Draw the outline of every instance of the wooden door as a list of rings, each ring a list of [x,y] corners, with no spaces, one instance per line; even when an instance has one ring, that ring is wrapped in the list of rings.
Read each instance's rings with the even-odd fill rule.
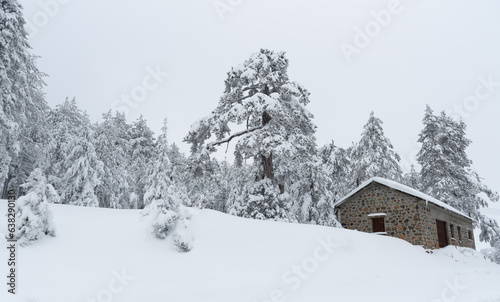
[[[440,248],[444,247],[448,245],[448,242],[446,228],[446,223],[442,221],[436,220],[437,229],[439,245]]]
[[[385,232],[385,227],[384,218],[372,218],[372,225],[373,233],[384,232]]]

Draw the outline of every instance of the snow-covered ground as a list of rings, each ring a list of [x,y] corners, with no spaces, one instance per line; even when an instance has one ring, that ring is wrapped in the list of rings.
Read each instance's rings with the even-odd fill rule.
[[[428,255],[423,249],[398,239],[347,230],[307,225],[291,224],[243,219],[209,210],[193,210],[192,226],[196,239],[194,249],[188,253],[178,253],[171,242],[155,239],[148,231],[147,220],[136,210],[116,210],[56,205],[51,205],[57,230],[57,238],[48,237],[25,248],[20,248],[18,254],[18,295],[14,298],[6,293],[5,285],[0,296],[0,301],[32,301],[43,302],[96,301],[132,302],[143,301],[212,301],[216,302],[315,301],[444,301],[491,302],[500,301],[500,266],[483,259],[479,253],[469,250],[461,251],[451,246]],[[7,249],[2,248],[0,253],[1,277],[6,278]],[[0,204],[0,217],[5,217],[6,206],[3,200]],[[6,247],[5,235],[1,233],[1,245]],[[1,232],[5,233],[6,220],[2,223]]]

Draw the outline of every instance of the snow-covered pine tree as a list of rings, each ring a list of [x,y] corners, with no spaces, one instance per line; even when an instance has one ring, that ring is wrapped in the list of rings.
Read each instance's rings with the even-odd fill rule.
[[[93,207],[99,207],[100,203],[96,191],[102,180],[104,173],[103,168],[103,164],[98,157],[94,145],[93,132],[89,125],[85,128],[80,128],[82,132],[81,134],[72,138],[69,142],[67,146],[68,153],[60,166],[65,167],[65,172],[59,182],[59,189],[63,203],[80,206]]]
[[[6,0],[0,2],[0,109],[0,188],[4,189],[4,183],[8,176],[10,162],[17,157],[25,138],[22,132],[26,126],[43,119],[48,108],[43,96],[42,88],[45,85],[43,81],[44,74],[38,71],[35,62],[36,58],[31,54],[26,31],[24,27],[25,23],[22,14],[22,8],[17,0]],[[11,175],[11,179],[17,175]]]
[[[418,142],[423,144],[417,156],[418,162],[421,166],[420,177],[422,191],[458,209],[478,221],[481,231],[480,240],[489,242],[493,245],[500,241],[500,229],[496,222],[489,219],[479,212],[479,208],[487,206],[489,200],[495,202],[499,200],[498,194],[482,183],[480,177],[471,167],[472,163],[466,152],[466,148],[470,145],[471,141],[465,137],[466,133],[466,124],[462,121],[456,121],[443,112],[438,116],[434,115],[432,109],[427,105],[423,121],[424,127],[419,136]]]
[[[350,185],[351,169],[351,163],[350,158],[351,150],[338,147],[333,142],[326,145],[319,150],[319,154],[325,167],[327,173],[332,181],[330,190],[333,194],[334,201],[339,200],[349,193],[353,189]]]
[[[351,185],[355,187],[372,177],[380,177],[400,182],[402,182],[402,170],[399,164],[400,156],[394,150],[393,146],[388,138],[384,134],[382,127],[382,121],[374,116],[372,111],[370,117],[366,125],[364,126],[361,139],[355,146],[352,155],[351,161],[353,165]]]
[[[160,135],[158,136],[154,155],[154,160],[152,161],[149,169],[147,182],[145,188],[144,200],[146,205],[148,205],[154,200],[168,199],[168,188],[173,185],[172,180],[173,167],[169,155],[169,146],[167,138],[167,120],[165,119],[162,126]],[[175,203],[179,200],[175,199],[174,198],[171,208],[177,209],[179,205]]]
[[[420,182],[420,174],[415,170],[415,166],[412,164],[409,172],[405,173],[404,176],[404,184],[408,186],[415,189],[420,190],[421,185]]]
[[[340,226],[335,217],[333,204],[335,199],[332,189],[333,182],[326,167],[319,156],[314,156],[311,160],[306,163],[306,168],[301,171],[307,171],[301,178],[297,178],[292,186],[299,190],[298,194],[293,194],[293,199],[300,201],[297,205],[299,208],[298,214],[299,222],[305,223],[309,223],[328,226]]]
[[[87,131],[90,126],[90,120],[86,113],[79,109],[74,98],[70,101],[67,97],[66,100],[49,112],[48,117],[49,137],[48,150],[45,155],[45,159],[42,165],[43,171],[48,177],[49,182],[57,189],[61,191],[60,183],[61,179],[65,174],[69,168],[68,164],[73,164],[67,161],[67,156],[70,152],[70,143],[81,136]]]
[[[246,187],[248,183],[252,183],[256,180],[252,176],[251,169],[253,168],[249,165],[236,161],[231,167],[229,171],[228,180],[228,185],[230,189],[228,194],[227,205],[227,213],[237,216],[243,216],[247,215],[248,211],[248,204],[244,201],[245,196],[244,192]]]
[[[129,172],[130,159],[129,157],[131,148],[129,135],[130,130],[123,113],[116,112],[114,117],[110,111],[103,115],[103,121],[95,126],[95,147],[98,158],[104,163],[104,174],[102,180],[97,188],[97,193],[101,207],[112,208],[130,208],[130,194],[133,190],[131,174]]]
[[[309,102],[309,92],[298,84],[289,80],[287,72],[289,63],[284,53],[261,49],[240,66],[231,69],[225,81],[226,88],[215,110],[207,117],[194,124],[185,139],[191,146],[192,153],[201,158],[208,158],[210,153],[214,152],[218,146],[237,140],[235,147],[236,158],[253,160],[253,181],[247,189],[248,217],[278,219],[288,216],[278,198],[279,194],[285,190],[285,185],[280,178],[275,178],[276,158],[287,154],[289,158],[304,154],[300,150],[313,149],[315,145],[315,127],[312,122],[312,115],[304,108]],[[215,141],[207,142],[212,136],[215,135]]]
[[[46,235],[55,236],[55,230],[52,219],[52,214],[47,203],[59,203],[59,197],[52,185],[48,184],[46,179],[43,175],[41,169],[35,169],[28,178],[26,183],[22,185],[28,193],[25,196],[19,197],[16,202],[16,235],[21,246],[27,245],[37,240]]]
[[[421,166],[420,174],[422,182],[422,190],[430,195],[435,197],[461,210],[468,214],[476,205],[469,205],[473,208],[464,207],[467,205],[461,199],[465,194],[459,186],[463,183],[466,183],[468,177],[465,168],[471,167],[471,162],[466,153],[466,149],[471,142],[465,138],[465,133],[466,125],[462,121],[456,122],[450,117],[443,112],[440,116],[435,116],[431,108],[427,106],[423,122],[425,127],[420,133],[418,142],[423,144],[417,156],[418,162]],[[484,206],[480,200],[479,206]]]
[[[134,121],[129,129],[130,133],[129,136],[131,140],[130,143],[130,164],[129,169],[131,177],[133,181],[133,190],[137,197],[138,206],[137,207],[141,209],[145,207],[144,198],[146,179],[144,176],[147,172],[148,167],[152,159],[154,152],[155,140],[153,131],[148,126],[142,115],[135,121]]]
[[[189,183],[195,181],[189,172],[189,165],[188,160],[175,143],[172,143],[168,149],[168,155],[172,165],[172,180],[175,184],[179,184],[176,189],[180,190],[182,196],[184,196],[183,205],[188,206],[192,206],[192,200],[190,195],[189,197]]]
[[[169,155],[169,146],[167,138],[167,121],[166,118],[157,141],[155,156],[149,174],[148,180],[145,187],[146,191],[144,197],[146,205],[143,214],[149,216],[152,222],[152,232],[157,238],[164,239],[169,235],[173,233],[173,239],[175,243],[181,251],[188,251],[192,246],[192,242],[189,242],[189,236],[185,236],[186,232],[185,227],[187,227],[188,212],[183,209],[182,205],[187,197],[180,188],[183,184],[175,184],[173,180],[173,167]],[[179,222],[183,226],[178,226]]]
[[[25,125],[20,131],[19,135],[21,139],[20,142],[18,155],[11,161],[10,165],[9,174],[6,182],[7,190],[15,190],[19,196],[26,194],[21,184],[25,183],[31,172],[37,167],[44,167],[46,162],[47,154],[49,153],[50,131],[46,118],[34,115],[36,116],[31,116],[32,122]]]
[[[191,156],[188,161],[189,170],[188,171],[189,179],[187,179],[188,187],[189,200],[193,202],[192,206],[211,209],[220,211],[224,211],[225,204],[226,200],[221,199],[222,192],[227,175],[223,175],[221,169],[221,163],[214,159],[201,160],[195,156]]]
[[[229,200],[230,193],[235,183],[234,175],[235,169],[234,165],[230,165],[227,161],[220,161],[218,167],[219,165],[218,173],[216,179],[217,192],[214,198],[216,202],[214,206],[214,210],[220,211],[226,213],[228,213],[230,205]]]

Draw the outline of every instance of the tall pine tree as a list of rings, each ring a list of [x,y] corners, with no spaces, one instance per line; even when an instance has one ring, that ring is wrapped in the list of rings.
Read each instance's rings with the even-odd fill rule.
[[[253,163],[252,171],[254,180],[245,190],[248,216],[258,218],[288,218],[287,207],[280,203],[278,196],[286,190],[286,169],[278,164],[283,165],[288,162],[284,159],[309,155],[315,147],[315,127],[312,122],[312,115],[304,108],[309,102],[309,92],[296,82],[290,81],[287,72],[289,63],[284,52],[277,52],[263,49],[253,55],[239,67],[232,68],[225,81],[226,88],[215,110],[207,117],[194,124],[185,141],[191,144],[192,154],[207,161],[208,156],[217,147],[236,139],[235,152],[236,159],[251,159]],[[216,141],[205,142],[214,136]],[[237,130],[230,129],[237,124]],[[279,176],[274,172],[279,170]]]
[[[63,203],[80,206],[95,207],[100,207],[100,202],[97,195],[97,187],[101,184],[104,175],[103,164],[98,157],[94,145],[93,132],[90,126],[81,128],[82,133],[78,136],[72,137],[67,147],[68,152],[62,164],[65,172],[60,179],[59,184],[59,189]]]
[[[350,184],[351,171],[352,167],[350,158],[351,150],[338,147],[333,142],[326,145],[320,149],[319,153],[327,173],[332,181],[330,190],[333,194],[334,200],[339,200],[349,193],[353,187]]]
[[[367,123],[364,127],[361,139],[354,148],[351,160],[353,165],[351,185],[356,186],[373,177],[380,177],[400,182],[402,181],[402,170],[399,164],[400,159],[399,155],[395,152],[393,146],[388,138],[384,134],[382,127],[382,121],[374,116],[372,111],[370,117]]]
[[[420,177],[422,191],[458,209],[478,221],[481,232],[480,241],[488,241],[493,245],[500,241],[500,229],[497,224],[480,213],[479,209],[488,205],[488,201],[499,201],[498,193],[494,192],[481,182],[479,175],[472,168],[472,162],[468,157],[466,149],[472,142],[465,137],[466,131],[466,124],[462,121],[456,121],[443,112],[438,116],[434,115],[432,109],[427,105],[423,121],[424,127],[419,136],[419,142],[423,145],[416,158],[421,166]]]
[[[116,112],[114,117],[110,111],[103,115],[103,121],[95,126],[95,147],[97,155],[104,165],[104,173],[103,178],[97,189],[97,193],[102,207],[111,208],[128,208],[131,206],[130,193],[133,191],[132,178],[129,172],[131,147],[129,134],[130,134],[129,126],[126,122],[124,114]]]
[[[82,136],[90,126],[90,120],[86,113],[79,109],[74,98],[70,101],[67,97],[64,102],[58,105],[50,111],[47,118],[50,131],[49,136],[48,150],[45,156],[42,166],[44,172],[48,177],[49,182],[58,190],[61,190],[60,182],[69,167],[67,157],[71,150],[70,143],[75,139]]]
[[[144,197],[146,181],[145,175],[153,157],[155,143],[154,134],[147,124],[142,115],[135,121],[134,121],[129,129],[130,133],[129,135],[130,139],[130,164],[129,169],[134,193],[137,199],[137,205],[133,206],[141,209],[144,208]]]
[[[44,119],[48,107],[44,99],[42,89],[44,85],[43,78],[44,74],[37,69],[34,56],[30,53],[26,30],[24,29],[25,21],[22,15],[22,8],[17,0],[5,0],[0,2],[0,187],[3,187],[7,178],[14,178],[18,175],[9,175],[9,166],[12,160],[16,159],[23,144],[33,143],[26,135],[25,127]],[[14,171],[25,173],[22,169]],[[34,158],[29,160],[33,162]]]
[[[170,149],[167,138],[167,123],[166,118],[157,141],[155,156],[155,160],[153,161],[146,186],[146,191],[144,198],[147,205],[143,211],[144,214],[149,216],[152,222],[152,232],[157,238],[164,239],[173,232],[173,241],[181,251],[189,251],[192,247],[192,238],[187,230],[189,215],[182,207],[182,203],[187,203],[186,199],[187,197],[184,193],[183,184],[175,183],[173,175],[174,171],[171,160],[169,157]]]

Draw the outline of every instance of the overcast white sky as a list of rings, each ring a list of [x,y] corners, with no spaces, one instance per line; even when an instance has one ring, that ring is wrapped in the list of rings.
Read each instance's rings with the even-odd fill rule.
[[[497,153],[500,146],[500,84],[482,84],[489,81],[500,82],[500,2],[493,0],[450,0],[434,1],[412,0],[391,1],[357,0],[218,0],[99,0],[19,0],[25,8],[25,17],[29,22],[30,40],[34,53],[40,56],[38,67],[50,76],[46,79],[47,100],[51,106],[61,103],[67,97],[76,97],[78,104],[95,122],[109,109],[126,108],[129,121],[143,114],[157,134],[165,116],[169,121],[169,139],[188,152],[188,146],[181,142],[193,122],[209,113],[215,107],[224,88],[223,81],[230,68],[241,63],[261,48],[286,51],[290,61],[289,76],[302,84],[312,93],[309,109],[315,116],[318,144],[322,145],[332,140],[344,148],[358,140],[371,111],[384,122],[384,130],[403,159],[403,168],[407,168],[419,146],[416,142],[422,126],[421,120],[427,103],[437,112],[446,110],[458,116],[455,106],[464,106],[462,114],[468,126],[468,136],[473,142],[468,152],[476,168],[491,187],[500,190],[500,158]],[[347,59],[341,50],[342,42],[355,46],[356,27],[373,37],[358,38],[358,50]],[[136,94],[136,100],[131,99],[128,105],[122,101],[122,95]],[[161,70],[156,80],[148,75],[155,69]]]

